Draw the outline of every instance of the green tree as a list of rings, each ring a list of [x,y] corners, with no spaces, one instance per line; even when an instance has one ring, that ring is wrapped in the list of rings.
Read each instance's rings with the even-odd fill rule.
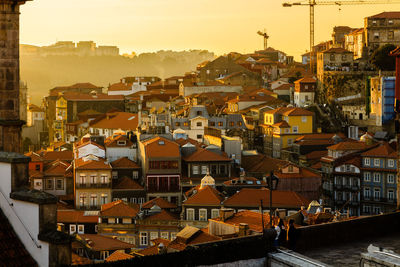
[[[390,56],[389,53],[396,48],[396,46],[392,44],[387,44],[383,46],[374,51],[374,52],[371,57],[371,63],[378,69],[384,71],[394,71],[395,69],[395,57]]]

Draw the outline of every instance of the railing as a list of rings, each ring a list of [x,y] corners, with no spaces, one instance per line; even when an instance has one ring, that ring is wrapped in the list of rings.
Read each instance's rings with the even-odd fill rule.
[[[77,183],[76,186],[76,188],[106,188],[111,187],[111,183]]]

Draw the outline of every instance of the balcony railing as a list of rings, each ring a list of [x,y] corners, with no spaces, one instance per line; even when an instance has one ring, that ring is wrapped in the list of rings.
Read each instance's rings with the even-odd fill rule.
[[[76,188],[80,189],[85,188],[107,188],[111,187],[111,183],[87,183],[81,184],[83,183],[77,183],[76,186]]]

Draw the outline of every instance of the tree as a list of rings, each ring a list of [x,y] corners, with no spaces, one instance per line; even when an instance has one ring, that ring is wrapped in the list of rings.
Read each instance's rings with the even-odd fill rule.
[[[374,51],[374,52],[371,57],[371,63],[378,69],[384,71],[394,71],[395,69],[395,57],[390,56],[389,53],[396,48],[396,46],[392,44],[387,44],[383,46]]]

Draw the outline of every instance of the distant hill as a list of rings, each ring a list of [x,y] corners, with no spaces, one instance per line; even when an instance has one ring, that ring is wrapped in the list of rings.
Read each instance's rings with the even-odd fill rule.
[[[28,93],[31,97],[31,102],[40,104],[42,98],[48,94],[48,90],[57,86],[70,85],[79,82],[90,82],[96,85],[107,87],[111,83],[118,82],[122,77],[139,75],[156,76],[163,78],[178,75],[182,75],[186,72],[195,70],[198,63],[215,58],[214,53],[204,50],[176,51],[159,51],[155,53],[144,53],[132,58],[120,56],[89,56],[85,57],[75,56],[48,56],[44,57],[33,54],[27,54],[21,53],[20,59],[21,63],[21,80],[27,83],[28,87]]]

